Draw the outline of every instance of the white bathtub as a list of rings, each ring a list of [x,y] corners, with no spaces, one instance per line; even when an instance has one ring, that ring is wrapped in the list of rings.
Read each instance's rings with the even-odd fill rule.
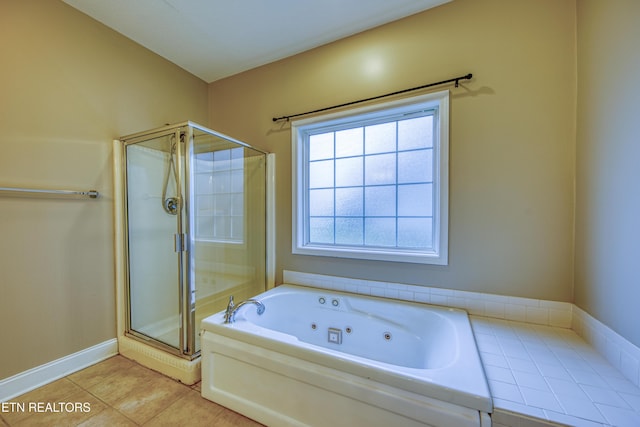
[[[202,321],[202,396],[270,426],[440,426],[444,427],[489,426],[492,402],[466,311],[291,285],[282,285],[255,297],[265,305],[264,314],[258,315],[255,305],[247,305],[238,311],[233,324],[223,324],[223,312]]]

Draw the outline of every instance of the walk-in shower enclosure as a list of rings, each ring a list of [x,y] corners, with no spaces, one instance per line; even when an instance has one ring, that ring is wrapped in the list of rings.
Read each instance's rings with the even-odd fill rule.
[[[191,122],[186,122],[123,137],[115,142],[116,180],[120,201],[116,218],[121,223],[116,229],[121,235],[120,275],[124,282],[120,298],[125,302],[119,311],[124,319],[124,335],[190,361],[200,353],[199,326],[202,319],[224,308],[231,294],[239,301],[262,292],[268,287],[267,268],[267,182],[269,156],[260,150]]]

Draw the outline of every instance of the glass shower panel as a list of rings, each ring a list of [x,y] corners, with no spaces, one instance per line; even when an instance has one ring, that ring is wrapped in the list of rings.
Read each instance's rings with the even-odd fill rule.
[[[266,155],[232,140],[194,128],[191,150],[190,174],[192,209],[190,228],[190,262],[191,282],[195,284],[192,299],[193,315],[196,326],[204,318],[225,308],[231,294],[237,302],[251,297],[264,291],[266,282],[266,232],[265,217]],[[195,351],[200,350],[199,336],[196,336]]]
[[[175,348],[180,349],[181,320],[180,315],[180,261],[174,247],[176,234],[179,226],[179,216],[171,212],[173,200],[175,209],[179,210],[179,196],[177,192],[179,151],[180,143],[176,143],[176,134],[172,133],[126,146],[126,196],[128,239],[129,306],[130,332],[145,337],[149,337]]]

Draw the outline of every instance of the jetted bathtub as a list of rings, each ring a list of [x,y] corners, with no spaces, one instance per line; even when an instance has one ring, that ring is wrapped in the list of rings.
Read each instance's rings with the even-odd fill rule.
[[[242,306],[236,313],[234,323],[225,324],[223,311],[202,320],[202,396],[269,426],[434,426],[443,427],[490,426],[491,398],[467,314],[461,310],[291,285],[282,285],[255,297],[266,307],[261,316],[254,304]]]

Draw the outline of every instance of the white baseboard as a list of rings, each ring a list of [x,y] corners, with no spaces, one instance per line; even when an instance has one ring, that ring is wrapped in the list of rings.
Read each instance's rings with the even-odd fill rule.
[[[117,339],[114,338],[80,351],[9,377],[0,381],[0,402],[4,402],[32,390],[87,367],[118,354],[118,346]]]

